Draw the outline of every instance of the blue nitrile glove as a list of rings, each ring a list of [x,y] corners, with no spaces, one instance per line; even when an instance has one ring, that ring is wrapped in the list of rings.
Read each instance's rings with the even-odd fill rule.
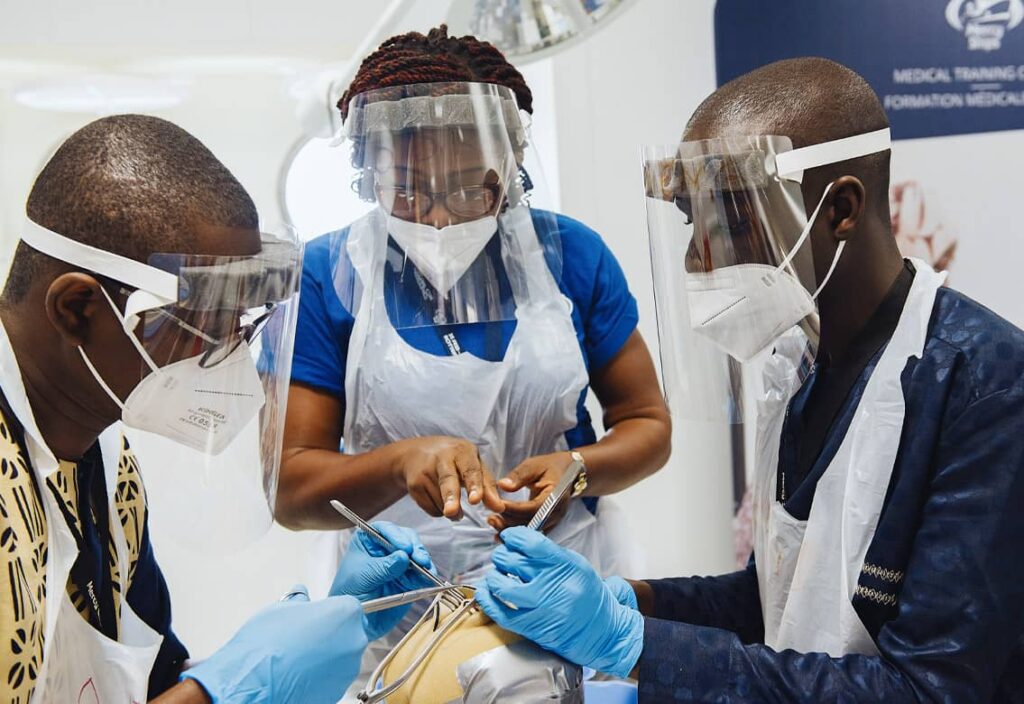
[[[431,586],[428,580],[410,567],[410,557],[423,567],[433,571],[431,557],[415,531],[384,521],[379,521],[371,524],[399,550],[389,553],[370,536],[360,529],[356,531],[342,560],[330,591],[331,596],[346,594],[363,601]],[[383,636],[398,624],[412,605],[406,605],[366,615],[366,632],[371,641]]]
[[[477,584],[476,599],[484,612],[498,624],[575,663],[621,677],[627,677],[639,658],[643,645],[643,618],[639,612],[619,604],[613,593],[583,557],[558,545],[539,532],[521,526],[507,529],[500,534],[504,544],[495,549],[491,558],[497,568]],[[522,582],[516,581],[507,574],[516,575]]]
[[[628,581],[621,577],[617,576],[611,576],[604,580],[605,585],[609,588],[618,603],[635,611],[638,611],[638,603],[635,591]]]
[[[181,679],[192,678],[205,689],[213,704],[263,704],[267,702],[307,702],[311,704],[333,704],[340,699],[359,671],[362,656],[367,644],[361,605],[357,599],[347,596],[334,597],[312,602],[303,594],[289,600],[277,603],[263,610],[247,622],[228,643],[210,657],[181,674]]]

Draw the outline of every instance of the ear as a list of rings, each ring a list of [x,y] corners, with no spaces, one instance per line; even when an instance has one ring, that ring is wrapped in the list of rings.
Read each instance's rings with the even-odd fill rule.
[[[862,182],[855,176],[846,175],[841,177],[834,182],[831,191],[831,203],[829,212],[831,228],[838,240],[845,240],[852,235],[859,221],[863,215],[865,207],[865,188]]]
[[[60,275],[52,281],[46,292],[44,304],[47,319],[66,343],[73,346],[79,346],[86,343],[98,315],[110,307],[102,292],[99,282],[92,276],[78,271]]]

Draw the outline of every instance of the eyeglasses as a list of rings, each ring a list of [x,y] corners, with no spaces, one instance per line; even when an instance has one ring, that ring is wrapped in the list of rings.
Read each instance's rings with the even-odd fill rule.
[[[243,342],[249,344],[259,336],[277,308],[277,303],[270,302],[261,306],[247,310],[237,319],[237,327],[223,337],[211,335],[179,316],[164,308],[156,308],[146,311],[171,322],[203,342],[203,350],[199,359],[199,366],[206,369],[214,367],[228,358]],[[133,291],[123,288],[119,291],[123,295],[130,295]]]
[[[252,309],[244,314],[241,319],[238,329],[227,337],[219,340],[213,339],[208,340],[211,345],[203,354],[199,361],[199,366],[203,368],[211,368],[227,359],[243,342],[249,344],[262,332],[277,307],[277,303],[268,303],[261,309]],[[250,322],[241,322],[248,317]]]
[[[485,184],[464,186],[448,191],[430,191],[406,188],[401,186],[387,186],[378,184],[376,187],[378,199],[391,214],[404,219],[425,217],[437,203],[443,204],[446,210],[460,217],[473,219],[483,217],[494,212],[500,193],[499,184]]]

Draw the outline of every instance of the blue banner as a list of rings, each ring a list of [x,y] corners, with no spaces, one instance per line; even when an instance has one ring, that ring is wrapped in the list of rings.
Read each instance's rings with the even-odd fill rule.
[[[1024,127],[1024,0],[769,0],[718,0],[715,10],[715,42],[718,85],[762,65],[785,58],[816,55],[836,60],[861,74],[877,92],[889,116],[895,138],[902,139],[1020,129]]]

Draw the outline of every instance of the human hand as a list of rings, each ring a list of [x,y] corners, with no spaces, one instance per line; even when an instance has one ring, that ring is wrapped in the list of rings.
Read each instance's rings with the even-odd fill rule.
[[[633,610],[638,610],[638,599],[635,591],[628,581],[621,577],[617,576],[611,576],[604,579],[604,583],[611,592],[618,603]]]
[[[560,452],[528,458],[498,482],[498,487],[504,491],[516,491],[524,487],[529,487],[531,497],[526,501],[513,501],[505,500],[505,511],[488,517],[488,524],[499,532],[510,526],[527,524],[551,493],[572,462],[572,458],[570,452]],[[554,528],[564,517],[567,512],[571,498],[568,493],[552,511],[543,527],[545,534]]]
[[[488,573],[476,586],[476,600],[484,612],[499,625],[532,640],[543,647],[575,663],[621,677],[627,677],[638,661],[643,645],[644,620],[639,612],[621,604],[587,561],[581,555],[559,546],[538,532],[522,527],[513,527],[502,532],[503,545],[494,550],[492,560],[497,569]]]
[[[359,672],[360,662],[367,643],[362,609],[358,600],[350,596],[329,597],[312,603],[301,592],[290,600],[273,604],[249,620],[230,641],[214,654],[183,673],[182,679],[192,679],[202,686],[213,704],[252,704],[256,702],[308,702],[312,704],[335,704]]]
[[[433,565],[428,552],[415,531],[384,521],[378,521],[371,524],[398,549],[390,553],[368,534],[361,530],[356,531],[342,560],[330,590],[330,596],[347,595],[355,597],[361,602],[429,586],[429,581],[418,572],[411,568],[410,559],[428,570],[433,570]],[[375,640],[388,632],[399,623],[411,605],[404,605],[366,615],[366,629],[369,640]]]
[[[396,479],[406,487],[407,492],[425,512],[433,516],[443,516],[453,520],[462,519],[461,492],[465,486],[469,503],[474,505],[481,502],[492,511],[501,512],[506,505],[498,493],[493,475],[482,461],[476,446],[465,440],[444,436],[428,436],[397,441],[394,445],[399,454],[396,466]]]

